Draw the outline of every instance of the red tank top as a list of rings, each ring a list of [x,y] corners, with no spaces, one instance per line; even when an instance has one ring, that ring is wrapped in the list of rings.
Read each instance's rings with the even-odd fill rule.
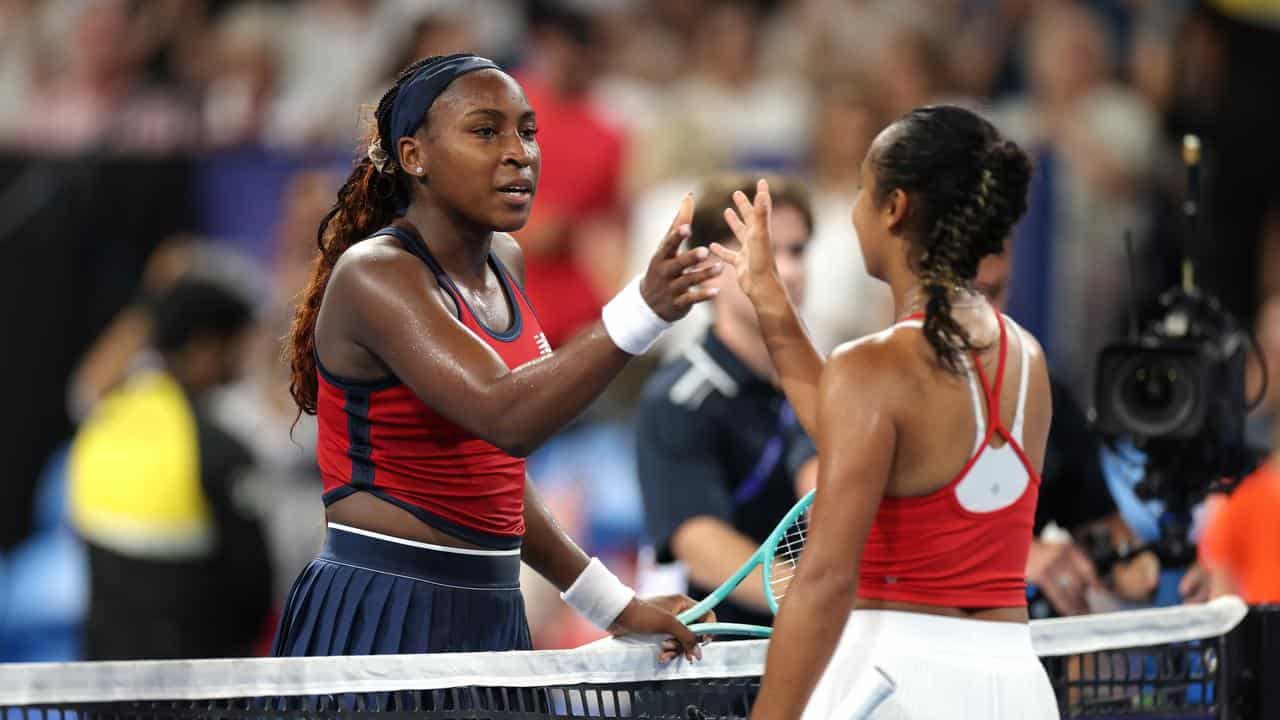
[[[317,452],[326,506],[355,492],[365,491],[405,509],[426,523],[486,548],[510,548],[518,546],[524,532],[523,509],[525,462],[472,435],[422,402],[410,389],[393,376],[379,381],[357,381],[338,377],[324,369],[317,358],[319,373],[317,412],[319,431]],[[478,319],[416,232],[392,225],[374,234],[395,236],[432,271],[441,287],[453,298],[460,322],[495,351],[511,370],[552,352],[526,296],[497,257],[491,254],[490,263],[499,279],[512,311],[511,326],[504,332],[494,332]]]
[[[1021,381],[1012,432],[1001,421],[999,408],[1008,346],[1005,320],[997,313],[1000,330],[999,357],[994,384],[988,384],[976,352],[966,361],[977,426],[974,452],[962,470],[944,488],[920,497],[883,497],[864,548],[858,587],[858,597],[962,608],[1025,606],[1026,599],[1025,574],[1040,480],[1020,444],[1028,380],[1028,356],[1025,338],[1018,336],[1021,352]],[[1006,442],[998,449],[989,445],[997,434]]]

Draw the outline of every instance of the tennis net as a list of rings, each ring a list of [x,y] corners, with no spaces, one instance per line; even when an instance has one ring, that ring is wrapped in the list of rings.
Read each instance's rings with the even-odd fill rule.
[[[5,720],[175,719],[180,718],[460,718],[745,718],[757,693],[768,641],[716,642],[705,647],[703,661],[658,664],[652,645],[611,641],[560,651],[310,658],[26,664],[0,665],[0,716]],[[1237,598],[1223,598],[1205,605],[1033,622],[1033,640],[1054,683],[1063,717],[1113,717],[1259,719],[1248,696],[1264,684],[1249,679],[1260,670],[1248,668],[1252,638],[1244,621],[1249,609]]]

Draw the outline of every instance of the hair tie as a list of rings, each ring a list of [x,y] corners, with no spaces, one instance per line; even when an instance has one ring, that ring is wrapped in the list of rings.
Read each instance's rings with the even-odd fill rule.
[[[376,138],[368,145],[367,156],[379,173],[385,173],[391,156],[381,147],[380,141]]]

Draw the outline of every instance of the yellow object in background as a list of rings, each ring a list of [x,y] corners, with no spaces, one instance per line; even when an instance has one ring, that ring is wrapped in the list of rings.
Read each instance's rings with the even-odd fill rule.
[[[91,542],[121,554],[162,559],[177,559],[208,555],[213,546],[214,535],[211,511],[200,480],[199,451],[195,418],[187,398],[173,378],[161,371],[145,371],[135,376],[104,398],[80,429],[72,443],[68,467],[70,516],[78,532]]]
[[[1275,27],[1280,27],[1280,0],[1210,0],[1209,4],[1215,7],[1223,14],[1244,22],[1269,25]]]

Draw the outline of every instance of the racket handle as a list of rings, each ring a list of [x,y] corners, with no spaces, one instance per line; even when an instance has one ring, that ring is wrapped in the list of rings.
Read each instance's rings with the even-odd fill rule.
[[[896,682],[879,666],[873,666],[872,671],[864,674],[855,685],[850,694],[838,707],[836,713],[832,717],[841,720],[866,720],[896,691]]]
[[[697,623],[689,626],[690,631],[697,635],[708,635],[712,636],[723,635],[729,635],[759,638],[767,638],[771,636],[772,628],[764,626],[736,623],[720,623]]]

